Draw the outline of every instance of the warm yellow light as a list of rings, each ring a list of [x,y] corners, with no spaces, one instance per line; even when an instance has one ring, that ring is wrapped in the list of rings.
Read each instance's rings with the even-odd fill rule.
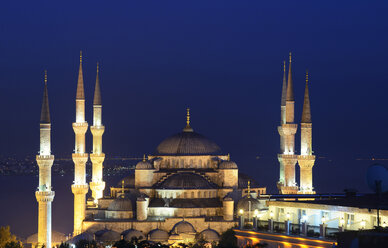
[[[324,218],[323,216],[321,220],[323,225],[324,223],[325,225],[326,220],[325,216]]]
[[[254,210],[254,216],[256,216],[257,218],[258,214],[258,210],[256,210],[258,209]]]
[[[274,214],[271,210],[270,215],[271,218],[272,216],[273,218]]]
[[[341,218],[340,221],[340,225],[343,226],[344,226],[345,221],[344,218]]]
[[[385,228],[386,226],[386,222],[383,222],[382,227]]]
[[[242,209],[239,210],[240,215],[242,215],[244,212],[244,210]]]
[[[361,227],[364,228],[365,228],[366,222],[364,219],[361,221]]]
[[[287,220],[291,219],[290,218],[290,214],[289,211],[286,215]]]

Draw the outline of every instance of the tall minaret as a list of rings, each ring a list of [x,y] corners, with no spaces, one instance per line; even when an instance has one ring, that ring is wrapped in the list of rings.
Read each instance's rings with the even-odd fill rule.
[[[75,135],[75,149],[72,155],[73,161],[75,165],[74,174],[75,172],[74,182],[71,187],[74,195],[74,235],[80,234],[82,230],[82,223],[85,217],[86,197],[88,190],[88,185],[86,182],[86,163],[88,159],[88,155],[85,151],[85,134],[88,128],[88,124],[85,120],[85,102],[84,89],[82,67],[82,51],[80,54],[80,63],[78,80],[76,96],[76,121],[72,124]]]
[[[293,90],[292,72],[291,65],[291,52],[289,58],[289,69],[288,74],[287,89],[285,105],[285,124],[283,119],[282,124],[278,129],[280,136],[282,136],[281,140],[283,144],[281,146],[281,154],[278,155],[278,159],[280,164],[280,168],[284,170],[284,180],[281,176],[278,183],[278,187],[281,194],[292,194],[297,193],[298,188],[295,181],[295,166],[297,161],[297,157],[295,154],[295,134],[297,130],[297,124],[294,123],[294,103],[295,105]]]
[[[105,187],[105,183],[103,180],[103,162],[105,158],[105,154],[102,151],[102,136],[104,132],[105,128],[102,124],[102,106],[100,86],[99,79],[99,66],[97,62],[97,72],[95,88],[93,104],[93,126],[91,126],[91,130],[93,137],[93,152],[90,156],[92,163],[92,182],[90,183],[90,187],[92,191],[92,195],[96,204],[98,203],[98,199],[103,198],[103,191]]]
[[[280,152],[279,156],[284,153],[285,148],[284,137],[282,127],[283,124],[286,124],[286,95],[287,91],[286,72],[286,63],[287,62],[283,61],[283,82],[282,86],[281,105],[281,123],[280,121],[281,126],[278,127],[278,131],[280,136]],[[284,184],[284,179],[285,181],[284,174],[284,167],[282,159],[279,159],[280,169],[280,171],[278,185],[282,184],[283,186]]]
[[[298,157],[298,162],[300,169],[300,189],[299,193],[306,194],[316,194],[313,190],[312,175],[312,168],[315,162],[315,156],[311,154],[313,153],[312,148],[312,124],[310,104],[308,85],[308,72],[306,72],[306,82],[303,108],[301,124],[301,151]]]
[[[40,150],[39,155],[36,156],[36,160],[39,167],[39,184],[38,189],[35,194],[39,205],[38,210],[38,248],[43,246],[51,248],[52,227],[51,224],[52,202],[56,193],[51,190],[51,168],[55,157],[51,153],[51,125],[49,107],[47,84],[47,73],[45,70],[44,89],[40,122]]]

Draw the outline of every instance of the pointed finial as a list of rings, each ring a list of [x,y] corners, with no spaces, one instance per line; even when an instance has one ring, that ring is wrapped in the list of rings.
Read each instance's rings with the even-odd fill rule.
[[[250,197],[250,180],[248,180],[248,197]]]
[[[97,74],[99,71],[99,62],[97,62]]]
[[[187,110],[186,117],[186,124],[187,124],[185,128],[182,130],[185,132],[193,132],[193,130],[190,125],[190,108],[185,109]]]
[[[228,152],[227,157],[227,161],[230,161],[230,154]]]
[[[80,50],[80,63],[82,63],[82,50]]]
[[[190,126],[190,108],[187,108],[187,115],[186,120],[187,126]]]
[[[283,70],[285,74],[286,71],[286,61],[284,59],[283,64]]]
[[[306,70],[306,84],[308,84],[308,70]]]
[[[146,162],[146,155],[144,153],[143,158],[143,162]]]
[[[43,71],[45,72],[44,83],[47,84],[47,70]]]
[[[289,61],[291,64],[292,60],[292,54],[293,53],[289,52]]]
[[[122,194],[124,194],[124,180],[122,180]]]

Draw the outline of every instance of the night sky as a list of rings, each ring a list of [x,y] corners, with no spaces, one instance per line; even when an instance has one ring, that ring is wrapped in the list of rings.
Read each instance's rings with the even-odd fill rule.
[[[355,188],[366,192],[365,171],[373,162],[356,158],[387,158],[388,120],[387,106],[388,82],[388,31],[387,4],[379,0],[377,5],[364,1],[336,1],[320,3],[313,1],[134,1],[115,3],[104,1],[81,1],[61,3],[54,1],[3,1],[0,8],[0,83],[1,127],[0,150],[1,155],[21,157],[36,155],[39,148],[39,119],[43,85],[44,70],[48,69],[48,82],[52,124],[52,151],[56,157],[70,157],[74,147],[74,136],[71,124],[75,119],[75,98],[80,49],[84,55],[84,75],[88,123],[92,123],[92,102],[96,72],[96,61],[100,62],[100,75],[103,105],[103,122],[107,129],[103,137],[103,149],[107,156],[129,156],[142,157],[143,153],[151,154],[164,138],[180,131],[185,125],[186,107],[191,107],[193,129],[212,139],[238,164],[241,171],[250,174],[262,185],[274,193],[279,169],[276,155],[279,150],[279,136],[276,130],[280,120],[280,103],[283,60],[287,59],[289,51],[293,52],[293,74],[296,103],[296,121],[300,121],[303,101],[305,69],[310,73],[310,90],[313,124],[313,149],[318,157],[314,170],[314,185],[318,192],[340,192],[345,188]],[[87,132],[87,151],[91,150],[91,133]],[[300,132],[297,133],[297,149],[299,153]],[[57,185],[53,182],[54,187],[70,187],[70,185]]]

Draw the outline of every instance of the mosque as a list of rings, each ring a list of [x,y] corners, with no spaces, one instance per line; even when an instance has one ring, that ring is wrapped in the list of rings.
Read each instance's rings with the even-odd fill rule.
[[[74,228],[72,242],[82,239],[94,239],[102,241],[116,241],[122,238],[129,240],[133,237],[169,244],[193,242],[198,234],[208,241],[218,241],[221,233],[238,225],[237,212],[251,218],[253,211],[267,211],[265,200],[259,200],[258,196],[266,193],[266,188],[261,186],[254,180],[239,172],[237,164],[231,160],[229,153],[224,153],[216,143],[195,131],[190,122],[190,109],[186,114],[186,124],[180,132],[165,139],[156,147],[156,151],[151,155],[145,156],[136,166],[134,174],[126,176],[107,192],[103,178],[103,164],[105,156],[102,150],[102,138],[105,128],[102,123],[102,105],[98,63],[93,103],[93,125],[89,127],[93,137],[93,147],[91,155],[85,152],[85,134],[89,128],[85,116],[85,100],[81,52],[76,97],[76,106],[75,121],[72,125],[75,135],[75,148],[72,157],[74,164],[74,181],[71,189],[74,196]],[[50,247],[60,241],[55,241],[51,225],[51,205],[55,194],[51,189],[51,167],[55,158],[51,153],[51,128],[46,73],[41,114],[40,133],[40,152],[36,159],[39,167],[39,186],[35,196],[39,204],[38,231],[30,240],[33,245]],[[92,182],[86,182],[86,163],[90,157],[92,164]],[[86,198],[90,188],[91,196]]]

